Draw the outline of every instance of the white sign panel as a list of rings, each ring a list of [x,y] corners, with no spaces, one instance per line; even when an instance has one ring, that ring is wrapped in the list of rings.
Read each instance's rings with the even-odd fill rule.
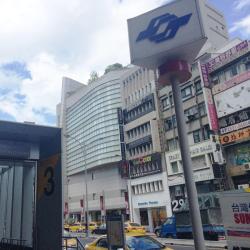
[[[250,80],[249,80],[242,83],[231,88],[214,96],[215,104],[216,104],[217,114],[218,118],[234,113],[238,111],[246,108],[250,106]]]
[[[244,192],[239,192],[235,192],[225,193],[221,194],[220,198],[220,202],[221,208],[223,212],[222,214],[227,240],[229,250],[239,249],[250,249],[250,193]]]
[[[195,58],[204,44],[206,39],[201,16],[200,6],[203,1],[195,0],[178,0],[148,12],[144,14],[128,20],[129,38],[130,46],[131,62],[134,64],[151,68],[155,68],[164,63],[168,58],[183,59],[192,62]]]
[[[194,178],[195,182],[211,180],[215,178],[214,177],[213,170],[210,168],[206,168],[208,169],[202,169],[195,171],[194,172]],[[179,176],[169,176],[168,180],[168,184],[169,186],[173,186],[178,185],[185,184],[184,175],[182,174],[177,175]]]

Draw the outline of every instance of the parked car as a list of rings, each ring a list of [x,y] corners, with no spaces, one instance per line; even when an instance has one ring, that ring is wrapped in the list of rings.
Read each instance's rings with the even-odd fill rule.
[[[85,226],[78,222],[79,223],[75,223],[69,226],[69,231],[72,232],[83,232],[85,230]]]
[[[143,234],[147,233],[146,232],[145,227],[144,227],[137,223],[131,222],[125,222],[124,224],[124,228],[126,233],[133,232]]]
[[[100,235],[107,234],[107,230],[105,222],[104,224],[102,224],[91,232],[94,234],[99,234]]]
[[[173,249],[166,247],[159,242],[155,239],[150,236],[139,234],[137,235],[135,234],[131,236],[126,236],[126,250],[173,250]],[[103,236],[91,243],[86,245],[85,248],[87,250],[108,250],[108,247],[107,236]]]

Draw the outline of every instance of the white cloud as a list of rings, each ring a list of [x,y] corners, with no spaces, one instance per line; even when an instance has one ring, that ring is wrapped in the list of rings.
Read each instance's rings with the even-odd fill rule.
[[[236,2],[235,0],[234,6],[236,10],[241,10],[247,6],[250,5],[250,0],[237,0]]]
[[[231,33],[236,32],[234,31],[239,31],[239,32],[242,36],[243,37],[248,38],[250,34],[250,15],[249,15],[245,17],[241,19],[241,20],[234,23],[233,24],[229,31]]]
[[[23,80],[14,75],[7,76],[0,72],[0,87],[10,88],[11,92],[0,99],[0,111],[5,112],[13,116],[19,121],[29,120],[41,123],[46,123],[46,116],[42,113],[38,113],[33,110],[39,110],[46,113],[55,115],[55,106],[60,100],[61,80],[62,76],[67,76],[86,83],[91,70],[96,70],[101,74],[107,65],[117,62],[125,64],[129,63],[129,53],[127,31],[127,19],[156,7],[167,1],[159,0],[125,0],[121,2],[117,0],[70,0],[0,0],[1,13],[0,18],[0,35],[1,39],[0,54],[0,64],[15,61],[21,61],[26,63],[28,69],[31,73],[32,79]],[[16,92],[26,96],[25,103],[21,104],[15,96]]]

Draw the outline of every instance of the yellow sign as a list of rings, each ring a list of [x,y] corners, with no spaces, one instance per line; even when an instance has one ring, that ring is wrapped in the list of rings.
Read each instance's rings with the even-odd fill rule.
[[[222,145],[227,144],[243,139],[249,138],[250,136],[250,127],[236,131],[223,135],[220,136],[220,141]]]

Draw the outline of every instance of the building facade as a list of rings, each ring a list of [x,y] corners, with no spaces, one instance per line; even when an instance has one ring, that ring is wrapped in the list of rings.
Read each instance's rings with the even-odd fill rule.
[[[111,213],[125,213],[126,205],[125,199],[127,187],[126,180],[121,178],[120,170],[121,152],[120,130],[118,118],[118,110],[121,106],[121,77],[126,73],[127,69],[110,72],[89,85],[85,85],[68,78],[64,78],[62,84],[62,94],[61,103],[57,106],[58,116],[58,122],[62,129],[64,135],[62,141],[63,148],[64,186],[65,211],[71,216],[80,220],[81,214],[86,208],[85,186],[87,179],[88,193],[87,197],[91,220],[100,221],[104,215]],[[87,178],[86,175],[85,168],[87,168]]]
[[[199,63],[197,62],[192,65],[192,78],[187,82],[181,85],[181,94],[182,96],[188,134],[188,140],[190,147],[190,151],[195,180],[198,194],[224,190],[226,187],[226,179],[225,170],[223,166],[223,159],[219,144],[212,132],[212,129],[209,121],[208,112],[209,107],[207,103],[206,91],[200,77]],[[171,86],[166,86],[158,91],[160,103],[161,118],[164,124],[164,133],[162,133],[164,144],[164,148],[167,166],[167,175],[172,205],[173,213],[181,207],[187,196],[183,171],[181,155],[179,147],[177,126],[175,114],[172,90]]]
[[[124,136],[126,147],[126,162],[128,182],[129,200],[130,219],[143,225],[150,231],[164,220],[167,216],[171,216],[171,208],[167,180],[165,160],[162,157],[159,130],[158,101],[156,97],[155,80],[155,76],[154,72],[146,69],[133,66],[124,78],[122,85],[123,107],[124,129]]]
[[[203,75],[204,81],[210,88],[213,95],[214,106],[216,107],[216,117],[212,119],[216,125],[215,129],[220,137],[220,141],[223,149],[223,153],[226,160],[226,165],[227,175],[229,176],[230,186],[233,189],[248,188],[250,184],[250,45],[249,41],[240,41],[236,39],[223,48],[225,49],[218,52],[215,57],[203,65],[205,71]],[[213,113],[210,117],[214,117]]]

